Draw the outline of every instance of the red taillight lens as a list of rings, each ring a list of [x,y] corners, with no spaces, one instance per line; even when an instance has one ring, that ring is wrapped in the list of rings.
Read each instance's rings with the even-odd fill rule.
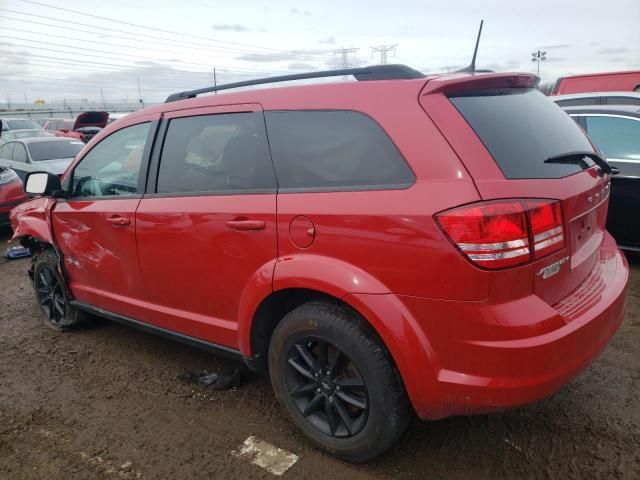
[[[540,258],[563,248],[565,244],[563,223],[560,202],[551,203],[547,201],[528,201],[530,220],[534,247],[533,251],[536,258]]]
[[[564,232],[560,202],[545,200],[501,200],[482,202],[457,208],[438,214],[436,219],[451,240],[471,261],[480,266],[492,269],[508,267],[526,263],[532,259],[532,254],[537,259],[564,247]]]

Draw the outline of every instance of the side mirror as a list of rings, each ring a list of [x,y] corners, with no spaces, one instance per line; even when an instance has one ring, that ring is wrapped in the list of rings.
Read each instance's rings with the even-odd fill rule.
[[[27,175],[25,181],[25,190],[28,194],[35,195],[51,196],[62,190],[60,179],[57,175],[47,172],[32,172]]]

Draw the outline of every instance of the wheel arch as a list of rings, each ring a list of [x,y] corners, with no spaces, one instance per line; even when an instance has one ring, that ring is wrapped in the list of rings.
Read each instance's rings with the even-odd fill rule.
[[[271,293],[260,302],[253,315],[246,340],[242,351],[250,367],[254,370],[264,374],[268,373],[267,361],[269,344],[274,330],[285,315],[297,307],[312,300],[322,300],[340,305],[357,315],[378,339],[386,350],[398,373],[399,378],[414,406],[421,404],[426,396],[433,398],[437,388],[437,361],[428,341],[398,297],[392,294],[346,294],[340,297],[334,296],[328,292],[309,288],[286,288]]]

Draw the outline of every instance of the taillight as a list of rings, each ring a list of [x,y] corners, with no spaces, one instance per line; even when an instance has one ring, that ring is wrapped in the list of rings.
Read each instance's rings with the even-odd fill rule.
[[[542,257],[558,250],[564,247],[564,231],[561,207],[560,202],[551,202],[542,200],[540,201],[527,201],[529,209],[529,213],[533,245],[534,245],[533,252],[536,259]]]
[[[564,231],[560,201],[550,200],[523,200],[502,200],[482,202],[452,209],[436,215],[436,219],[451,241],[474,263],[485,268],[494,269],[519,265],[552,253],[564,247]]]

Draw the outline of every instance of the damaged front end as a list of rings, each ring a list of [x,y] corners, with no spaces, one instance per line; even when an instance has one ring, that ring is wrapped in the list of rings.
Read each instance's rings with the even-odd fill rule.
[[[51,226],[51,211],[56,202],[56,198],[46,197],[38,197],[19,205],[12,209],[10,216],[10,220],[13,231],[12,240],[18,240],[22,246],[29,249],[35,259],[40,252],[47,248],[53,247],[55,249],[52,229]],[[29,276],[33,281],[33,265],[29,272]]]

